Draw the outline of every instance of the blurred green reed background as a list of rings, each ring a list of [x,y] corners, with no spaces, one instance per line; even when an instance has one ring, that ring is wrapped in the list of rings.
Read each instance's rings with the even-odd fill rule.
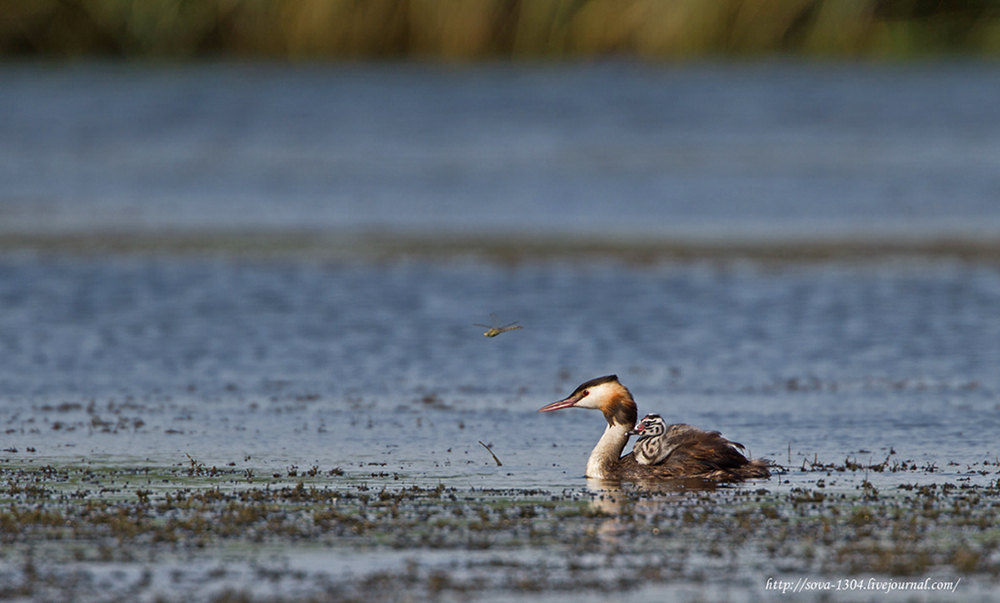
[[[254,58],[337,59],[421,58],[456,61],[507,58],[568,58],[628,55],[660,60],[706,57],[751,56],[788,53],[808,56],[902,58],[942,53],[997,54],[1000,50],[1000,0],[0,0],[0,52],[3,56],[192,58],[225,56]]]

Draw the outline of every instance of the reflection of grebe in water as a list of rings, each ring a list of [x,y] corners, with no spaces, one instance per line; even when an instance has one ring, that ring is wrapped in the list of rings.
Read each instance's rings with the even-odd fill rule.
[[[770,477],[769,461],[761,459],[748,460],[742,453],[743,446],[725,439],[719,432],[710,432],[686,425],[667,425],[657,415],[648,415],[644,421],[653,417],[648,428],[658,435],[641,436],[647,429],[644,423],[636,424],[637,412],[635,403],[628,389],[620,383],[614,374],[588,381],[579,386],[569,397],[545,406],[538,412],[546,412],[573,407],[601,410],[609,425],[588,459],[586,477],[609,480],[653,480],[697,477],[710,480],[727,481]],[[629,437],[635,433],[641,437],[635,453],[621,456]],[[653,438],[657,439],[649,444],[642,443]]]

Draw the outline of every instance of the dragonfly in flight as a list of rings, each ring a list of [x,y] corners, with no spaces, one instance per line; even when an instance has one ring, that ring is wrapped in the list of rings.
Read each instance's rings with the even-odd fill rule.
[[[523,328],[522,326],[517,325],[517,321],[501,326],[501,321],[495,313],[491,313],[490,316],[492,325],[487,325],[475,323],[474,326],[476,326],[488,329],[484,334],[485,337],[495,337],[502,333]]]

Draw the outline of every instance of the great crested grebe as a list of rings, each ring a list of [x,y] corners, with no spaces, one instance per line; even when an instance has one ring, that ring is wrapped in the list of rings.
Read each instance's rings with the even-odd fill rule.
[[[666,425],[660,417],[648,414],[646,418],[657,417],[650,424],[650,430],[657,431],[656,425],[662,426],[660,441],[649,445],[637,445],[637,451],[621,456],[631,434],[645,432],[645,423],[636,424],[637,412],[636,405],[630,391],[619,382],[615,374],[590,380],[582,384],[567,398],[544,406],[538,412],[546,412],[573,407],[601,410],[609,424],[588,459],[585,476],[592,478],[610,480],[650,480],[680,478],[700,478],[719,481],[734,481],[770,477],[770,461],[759,459],[748,460],[741,452],[743,447],[722,437],[719,432],[710,432],[686,425]],[[645,441],[657,437],[649,436]]]

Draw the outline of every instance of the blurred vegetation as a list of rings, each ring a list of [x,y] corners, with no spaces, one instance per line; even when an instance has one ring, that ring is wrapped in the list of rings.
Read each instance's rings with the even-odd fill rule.
[[[216,56],[305,59],[369,59],[411,57],[458,61],[497,58],[550,58],[625,55],[668,60],[707,56],[749,56],[785,53],[837,57],[907,57],[941,53],[997,54],[1000,49],[1000,0],[0,0],[0,52],[3,56],[191,58]]]

